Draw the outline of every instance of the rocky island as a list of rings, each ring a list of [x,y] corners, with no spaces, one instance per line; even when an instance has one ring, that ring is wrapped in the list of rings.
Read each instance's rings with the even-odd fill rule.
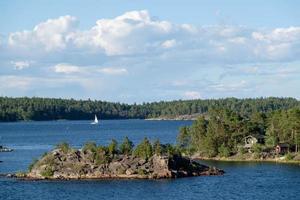
[[[72,149],[66,144],[62,144],[53,150],[47,153],[40,159],[34,162],[30,167],[28,173],[19,176],[28,179],[101,179],[153,179],[172,178],[196,176],[207,175],[221,175],[225,171],[212,167],[208,167],[188,158],[183,157],[176,153],[167,145],[161,145],[156,143],[152,146],[147,139],[146,139],[133,150],[131,142],[126,137],[119,151],[116,147],[116,143],[114,140],[108,147],[98,146],[94,143],[88,143],[81,149]]]

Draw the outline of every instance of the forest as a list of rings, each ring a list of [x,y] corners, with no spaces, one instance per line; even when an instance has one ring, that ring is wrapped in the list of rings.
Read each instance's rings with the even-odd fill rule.
[[[300,108],[292,108],[287,110],[276,110],[268,113],[258,112],[254,112],[249,116],[243,116],[237,112],[225,109],[217,109],[209,111],[208,118],[200,117],[189,127],[182,127],[177,139],[179,148],[187,154],[198,154],[205,157],[228,157],[234,155],[241,155],[249,152],[257,158],[259,158],[264,154],[265,157],[276,157],[276,152],[274,148],[278,145],[286,148],[286,151],[282,154],[299,153],[300,135]],[[261,142],[254,143],[249,149],[245,148],[244,137],[251,136],[262,139]]]
[[[286,110],[297,107],[300,107],[300,103],[297,99],[291,98],[277,98],[273,97],[265,98],[257,98],[239,99],[235,98],[186,100],[166,101],[154,102],[150,103],[134,104],[115,103],[111,102],[92,100],[57,99],[55,98],[41,98],[35,97],[31,98],[25,97],[20,98],[0,97],[0,121],[24,121],[32,120],[36,121],[49,120],[91,120],[95,114],[101,119],[142,119],[162,117],[174,117],[182,115],[199,114],[205,114],[212,110],[219,109],[232,111],[239,114],[239,116],[248,118],[254,113],[262,113],[266,114],[278,110]]]

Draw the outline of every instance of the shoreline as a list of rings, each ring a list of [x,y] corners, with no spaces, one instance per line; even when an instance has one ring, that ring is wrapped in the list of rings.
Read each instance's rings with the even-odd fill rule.
[[[276,159],[245,159],[227,158],[221,158],[213,157],[215,158],[201,157],[193,157],[193,159],[197,160],[210,161],[214,161],[231,162],[252,162],[271,163],[288,164],[295,164],[300,165],[300,161],[296,160],[282,160],[278,158]]]

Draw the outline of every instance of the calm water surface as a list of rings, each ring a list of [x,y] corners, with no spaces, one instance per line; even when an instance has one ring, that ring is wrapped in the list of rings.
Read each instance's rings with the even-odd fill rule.
[[[214,165],[225,170],[226,174],[224,176],[187,178],[172,180],[134,180],[92,181],[20,181],[12,179],[0,178],[0,199],[97,199],[211,199],[300,199],[300,166],[296,165],[291,165],[267,163],[241,163],[219,162],[211,162],[205,161],[206,164]],[[16,151],[9,153],[0,153],[0,173],[24,171],[32,160],[38,157],[46,151],[52,149],[54,145],[62,141],[68,142],[73,146],[78,147],[88,141],[95,141],[99,144],[108,144],[113,137],[120,141],[127,136],[136,143],[143,139],[146,136],[153,140],[159,138],[162,142],[174,143],[180,126],[186,125],[190,125],[192,121],[155,121],[133,120],[109,120],[101,121],[101,126],[93,126],[87,121],[30,122],[12,123],[0,123],[0,130],[1,144],[14,148]]]

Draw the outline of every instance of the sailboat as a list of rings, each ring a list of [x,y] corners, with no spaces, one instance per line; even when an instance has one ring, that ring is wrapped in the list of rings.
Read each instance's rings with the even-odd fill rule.
[[[92,124],[98,124],[99,122],[96,115],[95,114],[95,118],[93,122],[90,123]]]

